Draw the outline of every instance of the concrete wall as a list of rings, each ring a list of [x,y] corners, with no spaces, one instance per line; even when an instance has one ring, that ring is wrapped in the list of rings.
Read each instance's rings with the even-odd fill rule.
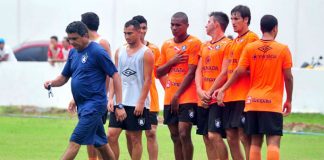
[[[0,105],[33,105],[41,107],[50,107],[52,106],[62,108],[66,108],[72,97],[70,87],[70,81],[62,87],[58,88],[53,88],[54,98],[48,98],[48,92],[43,87],[44,81],[52,79],[61,73],[64,64],[60,64],[53,67],[46,63],[32,62],[10,63],[6,63],[0,63]],[[324,113],[324,84],[323,86],[324,78],[324,70],[309,70],[293,69],[294,80],[293,105],[293,112],[317,112]],[[162,109],[164,92],[161,86],[159,85],[158,90],[160,98],[160,109]],[[160,84],[158,80],[157,84]]]
[[[189,33],[198,37],[203,40],[208,40],[204,28],[208,18],[207,14],[213,11],[222,11],[229,14],[232,8],[239,4],[247,5],[251,8],[252,18],[250,29],[260,35],[259,26],[260,18],[265,14],[273,14],[279,19],[279,33],[277,40],[288,45],[293,53],[294,65],[299,66],[305,61],[310,61],[312,56],[324,55],[324,52],[321,46],[322,41],[324,24],[318,17],[324,16],[324,0],[313,0],[309,1],[301,0],[291,0],[287,1],[277,0],[241,0],[231,1],[209,0],[135,0],[63,0],[48,1],[40,0],[0,0],[0,13],[2,22],[0,26],[0,37],[6,38],[9,45],[14,46],[24,41],[49,39],[50,36],[57,35],[62,39],[65,34],[64,30],[68,23],[81,19],[80,15],[85,12],[90,11],[96,12],[99,16],[101,20],[101,25],[99,31],[102,35],[110,41],[113,51],[124,43],[123,32],[123,26],[125,22],[135,15],[141,14],[147,18],[149,27],[147,39],[160,46],[164,41],[172,36],[170,30],[170,18],[176,11],[183,11],[188,14],[190,26]],[[237,35],[233,31],[230,24],[225,34]]]

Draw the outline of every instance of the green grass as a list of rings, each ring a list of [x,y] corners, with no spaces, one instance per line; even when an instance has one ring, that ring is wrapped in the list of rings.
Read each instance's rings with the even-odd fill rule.
[[[59,159],[66,148],[69,140],[69,137],[72,132],[74,127],[77,122],[76,118],[70,118],[66,115],[59,119],[32,118],[10,117],[0,117],[0,160],[52,160]],[[307,159],[318,160],[323,159],[324,155],[323,149],[324,147],[324,136],[298,135],[285,134],[282,138],[281,147],[281,159],[296,159],[309,160]],[[173,159],[173,146],[169,136],[168,128],[163,125],[159,125],[157,134],[159,146],[159,159]],[[324,115],[314,114],[292,114],[289,118],[285,118],[285,122],[303,122],[320,124],[324,124]],[[194,134],[195,128],[193,128],[192,137],[195,149],[194,154],[194,159],[207,159],[206,156],[204,144],[202,140],[202,137]],[[125,137],[123,134],[120,138],[121,153],[120,160],[130,159],[126,148]],[[76,159],[81,160],[87,159],[86,149],[83,145]],[[144,137],[143,139],[143,159],[148,159],[146,148],[146,142]],[[265,145],[264,145],[262,154],[265,156]]]
[[[315,113],[317,114],[303,113],[294,113],[284,118],[284,122],[287,123],[299,122],[309,124],[317,124],[324,125],[324,116],[323,114]]]

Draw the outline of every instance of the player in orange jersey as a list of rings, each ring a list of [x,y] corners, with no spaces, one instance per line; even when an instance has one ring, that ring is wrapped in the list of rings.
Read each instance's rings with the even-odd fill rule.
[[[226,130],[226,134],[232,158],[242,160],[240,159],[244,159],[240,147],[240,139],[243,144],[245,151],[246,159],[249,159],[249,155],[250,137],[245,134],[243,130],[244,120],[244,110],[245,98],[249,88],[249,77],[247,73],[238,81],[229,88],[226,95],[226,101],[224,109],[224,127]],[[234,31],[239,35],[233,41],[232,45],[231,50],[226,57],[229,61],[227,69],[227,80],[232,76],[233,70],[237,67],[242,51],[247,44],[252,42],[258,39],[257,35],[249,30],[249,26],[251,18],[250,10],[247,6],[239,5],[232,9],[231,14],[231,20]],[[212,96],[215,97],[217,92]]]
[[[266,135],[267,149],[267,159],[276,160],[280,159],[279,153],[280,139],[282,135],[283,123],[283,115],[288,115],[291,111],[291,105],[293,85],[293,77],[291,73],[292,61],[291,54],[287,46],[277,42],[275,40],[278,30],[278,21],[273,15],[266,15],[262,17],[260,24],[262,33],[262,39],[247,45],[244,50],[238,66],[234,71],[233,75],[219,91],[217,98],[221,103],[224,91],[242,77],[248,69],[250,72],[250,88],[246,98],[246,105],[245,109],[246,115],[246,121],[245,132],[253,137],[250,152],[250,160],[261,160],[261,148],[264,135]],[[282,109],[282,103],[284,86],[285,86],[287,97]]]
[[[195,112],[197,105],[197,97],[196,88],[194,80],[195,72],[198,62],[198,55],[201,43],[197,38],[187,33],[187,30],[189,26],[187,14],[181,12],[176,12],[171,19],[171,28],[174,38],[166,41],[163,45],[161,51],[161,55],[157,63],[157,76],[160,77],[167,75],[167,81],[165,86],[164,113],[164,124],[167,124],[171,134],[171,138],[174,144],[174,149],[175,159],[183,159],[190,160],[193,156],[193,146],[191,138],[191,131],[192,125],[195,121]]]
[[[229,22],[229,18],[225,13],[221,12],[213,12],[209,15],[209,19],[206,28],[207,35],[211,36],[212,40],[203,43],[200,49],[200,57],[197,68],[195,78],[196,85],[197,89],[197,93],[199,97],[197,112],[197,134],[203,135],[203,138],[205,143],[208,159],[217,159],[226,160],[228,159],[228,155],[226,146],[221,136],[225,136],[225,131],[223,127],[223,107],[217,105],[216,101],[211,99],[212,88],[211,88],[216,78],[220,75],[224,59],[224,55],[229,51],[231,45],[231,40],[225,37],[224,33],[226,29]]]
[[[149,155],[149,159],[152,160],[157,160],[158,158],[158,145],[156,137],[156,133],[157,129],[158,121],[159,103],[158,94],[155,81],[156,75],[156,65],[153,70],[154,70],[152,74],[152,83],[150,89],[150,96],[151,100],[150,111],[150,118],[149,118],[151,122],[151,130],[146,130],[145,132],[147,140],[147,148]],[[142,34],[141,39],[142,43],[148,47],[153,52],[154,56],[154,60],[157,61],[160,55],[160,51],[158,47],[148,41],[145,40],[145,36],[147,31],[147,21],[143,16],[139,15],[134,17],[131,19],[138,21],[140,24]],[[126,130],[127,145],[130,156],[132,153],[131,147],[132,145],[128,132]],[[164,76],[159,79],[163,87],[165,84],[165,80],[166,76]]]

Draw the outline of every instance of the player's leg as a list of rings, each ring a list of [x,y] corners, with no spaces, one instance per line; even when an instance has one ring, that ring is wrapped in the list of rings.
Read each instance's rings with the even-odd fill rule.
[[[204,142],[208,159],[210,160],[213,159],[217,159],[219,158],[216,151],[216,148],[214,148],[213,144],[208,137],[208,128],[209,112],[209,108],[204,108],[200,106],[197,109],[197,129],[196,134],[201,135],[202,135]]]
[[[249,156],[250,160],[261,160],[261,149],[263,141],[263,135],[259,134],[261,135],[252,135],[251,145],[250,150]]]
[[[174,153],[175,159],[178,160],[183,160],[182,149],[181,141],[180,141],[178,125],[179,122],[178,115],[174,114],[171,113],[171,109],[170,105],[165,105],[164,108],[163,115],[164,119],[163,123],[167,125],[170,132],[170,136],[173,143]]]
[[[127,142],[127,146],[128,152],[131,157],[132,154],[132,143],[130,135],[128,131],[125,131],[126,140]]]
[[[92,145],[87,145],[88,160],[97,160],[97,152],[94,146]]]
[[[214,147],[213,143],[208,137],[208,135],[203,135],[203,138],[206,149],[207,156],[208,160],[214,160],[219,159],[219,157],[218,152],[217,152],[215,147]]]
[[[196,118],[197,113],[195,112],[197,107],[197,104],[191,103],[187,103],[189,104],[181,104],[179,108],[179,135],[182,147],[183,158],[187,160],[189,160],[193,158],[193,151],[194,149],[191,137],[191,132],[192,126]]]
[[[108,134],[107,132],[108,139],[108,143],[112,150],[114,154],[116,159],[119,159],[119,153],[120,153],[119,149],[119,145],[118,140],[120,135],[122,131],[122,128],[123,122],[118,122],[116,119],[115,113],[113,112],[110,113],[109,121]],[[127,113],[126,109],[125,110]]]
[[[238,160],[242,160],[244,159],[243,156],[242,152],[240,148],[240,142],[239,138],[238,129],[236,128],[228,128],[230,129],[226,129],[226,136],[227,140],[230,150],[231,155],[233,159]]]
[[[115,160],[115,157],[113,152],[111,148],[108,144],[106,144],[97,148],[99,151],[103,160]]]
[[[89,156],[89,152],[91,153],[93,153],[94,149],[93,151],[94,148],[96,152],[93,154],[92,155],[92,157],[97,157],[98,160],[103,160],[103,157],[101,155],[99,150],[93,146],[87,145],[88,157],[91,157]],[[105,126],[108,116],[108,110],[107,110],[102,117],[103,126],[104,124]],[[109,149],[111,150],[110,146],[108,144]],[[109,83],[109,78],[108,80],[108,85]],[[95,158],[94,160],[96,160]],[[106,135],[105,136],[106,138]]]
[[[237,122],[237,119],[234,114],[235,105],[235,102],[226,102],[223,111],[224,109],[224,114],[223,118],[224,128],[226,132],[226,136],[232,159],[238,160],[242,160],[244,159],[243,156],[240,146],[240,142],[239,138],[238,127],[233,127],[232,123],[236,120]]]
[[[267,146],[267,160],[279,160],[280,158],[280,144],[281,136],[275,135],[273,135],[269,136],[271,135],[267,136],[269,135],[266,136]]]
[[[109,127],[108,130],[108,141],[109,145],[111,148],[114,154],[116,159],[118,159],[120,153],[118,140],[120,135],[122,131],[122,129],[120,128],[115,128]]]
[[[182,150],[182,146],[179,135],[179,129],[178,124],[169,124],[168,126],[170,133],[171,139],[173,143],[174,147],[174,151],[175,159],[178,160],[182,160],[183,158]]]
[[[245,134],[244,129],[243,129],[245,124],[246,118],[246,114],[244,111],[245,105],[245,101],[236,101],[234,102],[233,103],[233,108],[232,113],[233,117],[232,124],[233,127],[237,127],[238,128],[238,132],[240,140],[243,145],[246,159],[249,159],[249,153],[251,142],[251,138],[249,135]]]
[[[208,123],[208,138],[213,147],[216,152],[218,156],[217,158],[223,160],[227,160],[228,158],[228,153],[227,148],[223,140],[226,136],[226,134],[224,128],[223,112],[224,113],[223,107],[218,106],[215,102],[215,104],[211,104],[209,108]]]
[[[246,134],[245,133],[243,128],[240,128],[238,129],[239,133],[240,140],[242,143],[244,148],[246,159],[249,159],[250,148],[251,144],[251,136],[250,136]]]
[[[262,127],[261,130],[263,132],[266,134],[267,150],[267,159],[270,160],[279,160],[280,158],[280,142],[282,134],[283,126],[283,117],[281,113],[271,112],[262,112],[260,117],[257,117],[260,119]]]
[[[80,113],[78,124],[76,126],[71,136],[69,146],[62,159],[74,159],[80,147],[80,145],[84,144],[89,145],[94,145],[95,137],[98,126],[101,125],[102,128],[103,126],[101,116],[101,114],[97,112],[92,112],[90,113]]]
[[[132,142],[132,152],[131,159],[134,160],[140,160],[141,158],[143,149],[142,144],[142,132],[141,130],[139,131],[128,131],[130,138],[130,139]]]
[[[188,158],[188,160],[192,159],[193,155],[193,144],[191,138],[191,132],[192,126],[191,122],[179,122],[179,135],[182,147],[183,158],[187,160]]]
[[[157,129],[157,125],[151,125],[151,130],[146,130],[145,132],[147,140],[147,148],[149,156],[149,159],[152,160],[157,160],[158,158],[158,146],[156,134]]]
[[[97,128],[95,137],[94,142],[95,142],[94,145],[98,151],[98,155],[100,155],[100,159],[107,160],[115,159],[115,156],[112,150],[108,144],[107,144],[108,142],[107,137],[105,133],[104,126],[100,123]]]
[[[81,146],[81,145],[76,143],[72,141],[70,141],[69,145],[66,151],[62,157],[62,160],[74,160]]]
[[[149,110],[146,108],[144,108],[143,113],[141,116],[135,116],[134,114],[135,106],[125,106],[125,110],[126,110],[128,116],[127,117],[125,120],[125,126],[124,128],[127,132],[129,136],[129,140],[131,141],[131,158],[136,160],[137,159],[141,159],[142,154],[143,150],[142,143],[142,131],[145,130],[150,130],[151,128],[151,124],[149,118]]]

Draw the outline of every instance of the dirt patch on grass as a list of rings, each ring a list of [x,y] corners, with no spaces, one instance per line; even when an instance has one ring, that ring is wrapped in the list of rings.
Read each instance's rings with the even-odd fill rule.
[[[1,108],[1,110],[0,114],[25,114],[38,115],[42,115],[47,114],[45,115],[58,114],[62,114],[67,112],[66,109],[61,109],[53,107],[47,108],[42,108],[35,106],[25,106],[26,105],[22,106],[6,107]]]
[[[314,124],[307,124],[299,122],[295,122],[291,123],[288,123],[284,124],[284,130],[295,132],[324,132],[324,125]]]

